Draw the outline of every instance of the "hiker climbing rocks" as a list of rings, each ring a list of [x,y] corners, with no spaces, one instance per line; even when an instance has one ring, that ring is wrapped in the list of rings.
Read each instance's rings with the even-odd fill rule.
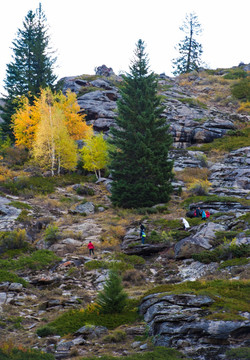
[[[185,218],[182,218],[183,226],[184,224],[184,229],[186,230],[190,228],[190,226],[188,222]]]
[[[202,220],[206,220],[206,214],[204,210],[203,209],[201,216],[202,216]]]
[[[144,225],[141,223],[140,224],[140,238],[142,236],[142,232],[146,232],[144,231],[146,230]]]
[[[92,253],[94,256],[94,246],[92,242],[90,240],[87,246],[89,250],[89,254],[91,257]]]
[[[141,241],[143,245],[145,243],[146,235],[146,234],[143,230],[141,233]]]

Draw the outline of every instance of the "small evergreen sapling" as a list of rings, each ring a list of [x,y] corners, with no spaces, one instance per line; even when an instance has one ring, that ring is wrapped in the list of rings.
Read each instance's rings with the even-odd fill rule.
[[[116,271],[112,270],[109,272],[109,276],[104,286],[103,291],[99,292],[97,296],[97,304],[101,307],[101,312],[105,314],[112,313],[121,313],[126,305],[128,296],[126,292],[124,291],[122,283],[121,278]]]

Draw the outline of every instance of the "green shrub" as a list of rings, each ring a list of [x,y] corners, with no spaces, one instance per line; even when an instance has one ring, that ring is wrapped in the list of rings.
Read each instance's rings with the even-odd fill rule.
[[[56,329],[54,327],[47,325],[44,326],[39,328],[38,328],[36,332],[39,337],[46,337],[51,335],[55,335],[56,333]]]
[[[60,261],[60,258],[55,255],[52,251],[46,250],[38,250],[36,251],[35,251],[29,255],[22,255],[16,259],[15,260],[11,259],[0,259],[0,268],[7,270],[20,270],[25,269],[40,270],[46,267],[53,266],[56,262]]]
[[[83,187],[79,187],[76,189],[76,193],[79,195],[87,195],[91,196],[95,195],[95,193],[93,189],[85,187],[81,186]]]
[[[38,350],[34,349],[16,349],[18,348],[9,349],[9,348],[5,351],[3,351],[5,350],[0,348],[0,359],[3,360],[55,360],[55,358],[52,354],[48,354]]]
[[[181,220],[174,220],[160,219],[156,219],[158,220],[154,220],[153,223],[156,226],[160,226],[160,228],[165,230],[172,229],[177,229],[183,226]]]
[[[30,256],[22,256],[17,260],[17,264],[18,268],[23,269],[28,268],[34,270],[40,270],[45,268],[46,267],[50,267],[54,265],[55,263],[60,261],[61,259],[57,256],[51,251],[47,250],[38,250],[33,252]]]
[[[9,203],[9,206],[12,206],[19,209],[32,209],[32,208],[29,204],[17,201],[11,201],[13,202]]]
[[[250,101],[250,77],[248,77],[241,80],[237,83],[232,85],[231,90],[233,96],[238,99],[242,101]]]
[[[111,269],[119,272],[120,273],[133,268],[133,264],[131,262],[127,262],[122,260],[117,260],[119,259],[115,260],[109,261],[96,260],[92,260],[85,263],[85,267],[89,270],[98,269]]]
[[[248,213],[243,215],[239,217],[239,219],[245,221],[249,226],[250,222],[250,212]]]
[[[54,244],[59,238],[59,230],[57,226],[53,224],[49,224],[45,231],[44,238],[45,241],[51,243],[49,244]]]
[[[108,262],[99,260],[93,260],[89,261],[85,263],[85,267],[89,270],[100,269],[108,269],[109,265]]]
[[[159,233],[156,232],[158,231],[153,230],[150,234],[148,238],[147,237],[147,242],[149,242],[153,244],[156,243],[160,243],[161,241],[161,237]]]
[[[122,313],[114,313],[106,314],[100,313],[99,308],[93,306],[86,309],[76,310],[71,310],[63,314],[48,325],[55,327],[57,335],[63,336],[70,333],[73,333],[80,328],[85,325],[104,326],[111,330],[112,330],[124,324],[131,324],[139,320],[140,318],[138,314],[138,301],[131,301],[128,299],[127,305]]]
[[[82,86],[79,91],[77,95],[77,99],[78,98],[81,96],[90,92],[99,91],[106,91],[104,90],[106,89],[97,87],[91,86]]]
[[[135,255],[129,255],[122,253],[118,253],[120,254],[115,254],[114,258],[117,260],[120,260],[135,266],[136,265],[144,265],[145,263],[145,259],[143,257]]]
[[[239,233],[239,231],[218,231],[215,233],[216,237],[212,242],[213,246],[215,246],[219,245],[223,243],[232,241]]]
[[[246,78],[247,76],[247,72],[242,69],[238,68],[234,69],[229,69],[227,74],[226,74],[223,76],[225,80],[226,79],[230,80]]]
[[[116,329],[113,333],[108,335],[103,338],[104,343],[117,343],[125,341],[126,335],[125,331],[117,330]]]
[[[240,347],[242,348],[238,348],[230,349],[226,351],[226,355],[227,359],[234,360],[249,360],[250,358],[250,347]]]
[[[247,129],[242,130],[240,136],[235,136],[225,135],[224,137],[216,139],[209,143],[204,144],[199,147],[192,146],[187,149],[192,150],[197,150],[207,152],[212,150],[215,149],[228,152],[239,149],[240,148],[249,146],[250,128],[245,128]]]
[[[27,236],[25,229],[16,229],[18,230],[9,231],[0,233],[0,253],[2,253],[8,250],[13,249],[28,249]]]
[[[45,194],[49,194],[54,192],[56,187],[62,187],[78,183],[83,181],[90,182],[92,179],[89,177],[83,177],[82,175],[75,173],[69,173],[64,175],[51,177],[34,176],[32,177],[20,177],[15,180],[11,181],[9,180],[0,184],[7,190],[14,195],[24,195]]]
[[[222,269],[228,267],[234,266],[238,266],[247,265],[250,261],[248,258],[236,258],[232,259],[224,261],[222,262],[224,263],[220,264],[219,269]]]
[[[30,223],[30,222],[32,218],[32,216],[30,215],[28,210],[22,210],[20,214],[19,215],[16,220],[17,222],[26,223]]]
[[[242,244],[240,245],[231,245],[229,246],[225,245],[221,245],[216,248],[212,250],[206,250],[198,254],[193,254],[193,256],[192,256],[194,260],[199,261],[206,264],[213,262],[219,262],[222,260],[228,260],[233,258],[237,258],[246,257],[250,255],[250,245]]]
[[[0,282],[20,283],[25,287],[28,285],[27,280],[26,282],[23,278],[19,277],[15,274],[6,270],[0,270]]]

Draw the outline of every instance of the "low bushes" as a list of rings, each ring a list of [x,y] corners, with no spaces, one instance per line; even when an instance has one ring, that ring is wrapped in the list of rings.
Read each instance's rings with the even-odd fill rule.
[[[0,232],[0,254],[13,249],[26,249],[28,248],[27,237],[25,229],[19,229],[17,230]]]
[[[232,244],[230,245],[225,245],[223,244],[212,250],[206,250],[198,254],[195,254],[192,256],[194,260],[199,261],[206,264],[213,262],[219,262],[223,260],[227,260],[235,258],[248,257],[250,254],[250,245],[243,244],[239,245]]]
[[[123,312],[119,313],[105,314],[100,313],[99,307],[95,305],[92,305],[85,309],[77,310],[71,310],[65,313],[49,324],[49,326],[55,328],[57,334],[63,336],[70,333],[73,333],[80,328],[85,325],[89,325],[104,326],[112,330],[123,324],[130,324],[136,322],[139,318],[137,309],[138,303],[135,304],[135,302],[128,299],[127,304]]]
[[[52,354],[48,354],[38,350],[32,349],[19,348],[15,348],[9,349],[8,347],[6,350],[4,344],[0,350],[0,359],[3,360],[55,360],[55,358]]]
[[[250,128],[245,128],[247,129],[242,130],[240,135],[237,136],[227,135],[221,138],[216,139],[209,143],[204,144],[199,147],[192,146],[187,149],[191,150],[197,150],[206,152],[207,151],[214,150],[214,149],[223,151],[228,152],[239,149],[240,148],[249,146],[249,144]]]
[[[19,277],[15,274],[9,271],[5,270],[0,270],[0,283],[3,282],[17,283],[21,283],[22,285],[26,287],[28,283],[22,278]]]
[[[236,348],[230,349],[226,351],[226,355],[227,359],[232,360],[249,360],[250,358],[250,348],[248,347],[242,347],[240,348]]]
[[[9,180],[1,183],[1,186],[14,195],[21,195],[32,196],[36,194],[43,194],[45,195],[54,192],[56,187],[62,187],[78,183],[84,181],[88,182],[90,179],[81,175],[74,173],[69,173],[64,175],[51,177],[34,176],[30,177],[20,177],[12,181]]]
[[[0,268],[7,270],[18,270],[25,269],[40,270],[44,268],[44,267],[48,267],[53,265],[61,259],[55,255],[52,251],[46,250],[39,250],[35,251],[29,255],[23,255],[19,256],[16,260],[10,259],[0,259]]]

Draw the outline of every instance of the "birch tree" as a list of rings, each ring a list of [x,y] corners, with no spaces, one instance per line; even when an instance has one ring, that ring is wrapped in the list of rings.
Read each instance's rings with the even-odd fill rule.
[[[101,169],[104,169],[107,165],[109,160],[108,151],[108,144],[103,137],[103,134],[99,134],[97,135],[93,135],[86,139],[85,141],[85,145],[82,150],[83,168],[89,171],[94,171],[97,178],[97,179],[101,177]]]
[[[42,104],[44,105],[41,110],[41,118],[37,128],[33,145],[33,154],[35,159],[41,168],[50,170],[53,177],[57,171],[58,176],[59,175],[62,167],[68,170],[73,170],[77,164],[77,147],[73,139],[69,135],[66,127],[64,115],[61,109],[55,106],[51,106],[51,104]]]

